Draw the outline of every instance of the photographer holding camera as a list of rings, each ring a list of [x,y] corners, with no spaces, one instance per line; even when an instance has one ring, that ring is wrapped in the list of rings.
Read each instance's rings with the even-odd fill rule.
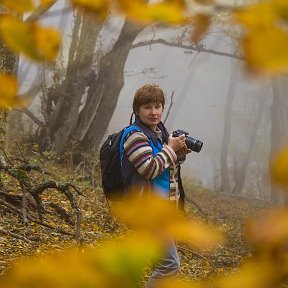
[[[187,154],[192,151],[199,152],[202,147],[202,142],[193,138],[187,136],[187,132],[179,130],[174,131],[170,136],[161,120],[165,102],[164,94],[160,86],[147,84],[137,90],[135,94],[133,102],[133,111],[135,114],[135,121],[133,125],[141,129],[128,133],[124,140],[124,152],[122,162],[122,170],[127,188],[137,185],[150,185],[155,192],[172,201],[180,208],[184,209],[184,192],[180,175],[180,165],[185,159]],[[148,282],[147,287],[152,288],[157,280],[177,273],[180,267],[180,263],[175,243],[172,239],[168,241],[166,256],[162,259],[160,264],[154,270]]]

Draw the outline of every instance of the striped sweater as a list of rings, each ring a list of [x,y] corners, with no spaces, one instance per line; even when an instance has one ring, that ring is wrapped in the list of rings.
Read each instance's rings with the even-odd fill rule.
[[[163,143],[163,149],[153,157],[152,149],[150,145],[148,137],[142,132],[134,131],[129,133],[124,140],[124,147],[125,153],[128,159],[133,165],[137,170],[140,175],[146,179],[151,180],[161,174],[165,169],[169,167],[170,173],[170,186],[169,199],[176,201],[175,193],[176,195],[176,189],[175,184],[178,185],[178,171],[180,163],[177,160],[177,156],[172,148],[165,143]],[[158,138],[162,140],[161,134],[161,130],[157,130]],[[178,191],[177,200],[179,199],[179,193]]]

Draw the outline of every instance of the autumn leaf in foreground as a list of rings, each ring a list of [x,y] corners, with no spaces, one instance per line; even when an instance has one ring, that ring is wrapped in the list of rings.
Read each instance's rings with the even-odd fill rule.
[[[114,210],[117,216],[118,216],[131,227],[137,230],[147,231],[161,235],[166,235],[175,238],[179,240],[188,241],[200,248],[208,249],[213,247],[221,242],[222,238],[220,232],[213,228],[195,219],[187,219],[184,214],[176,209],[175,204],[156,195],[157,194],[146,190],[142,196],[138,196],[137,189],[135,189],[135,193],[131,193],[132,197],[128,197],[122,202],[116,206]]]
[[[246,235],[248,239],[254,246],[260,244],[277,245],[277,246],[286,244],[288,240],[288,213],[287,209],[282,209],[278,208],[273,210],[267,211],[261,215],[258,219],[253,219],[249,221],[246,226]]]
[[[18,97],[17,94],[18,90],[18,86],[17,81],[15,76],[7,74],[0,73],[0,107],[5,108],[13,107],[17,107],[25,105],[27,101]]]
[[[60,44],[61,38],[60,40],[60,35],[58,31],[52,28],[40,27],[39,25],[35,30],[34,34],[36,45],[36,46],[43,57],[51,61],[55,60],[56,56],[57,56]]]
[[[288,32],[286,28],[288,22],[287,18],[288,12],[288,2],[281,0],[270,0],[247,6],[247,8],[240,9],[236,11],[235,16],[236,21],[244,28],[242,39],[240,39],[245,56],[247,60],[247,64],[248,68],[251,72],[255,72],[259,74],[270,74],[288,71]]]
[[[288,147],[285,147],[284,149],[278,152],[274,158],[271,163],[270,170],[271,178],[273,182],[274,183],[288,188]]]
[[[3,0],[2,3],[4,6],[20,14],[30,11],[34,9],[34,5],[32,0]]]
[[[191,41],[195,43],[196,43],[203,38],[208,31],[210,27],[211,21],[210,16],[205,14],[197,14],[191,19],[194,25],[194,29],[191,36]]]
[[[268,260],[262,259],[262,261],[253,260],[249,260],[243,263],[238,272],[232,274],[222,278],[217,281],[216,288],[253,288],[274,287],[273,284],[277,279],[277,268],[273,264],[273,263]]]
[[[123,14],[131,20],[135,22],[146,24],[156,21],[165,22],[171,24],[178,24],[185,23],[187,15],[186,16],[187,9],[186,2],[182,0],[174,0],[164,1],[153,3],[146,4],[148,2],[141,0],[128,1],[126,0],[117,0],[116,8]]]
[[[93,12],[97,17],[98,15],[101,19],[105,19],[108,16],[110,8],[110,4],[108,0],[71,0],[71,4],[76,7],[84,10],[85,11]]]
[[[36,23],[25,23],[13,17],[10,16],[0,17],[0,35],[3,39],[9,48],[13,50],[17,53],[22,52],[26,56],[34,60],[39,61],[44,58],[51,61],[55,60],[58,50],[60,46],[60,41],[61,37],[59,32],[52,28],[42,27]]]
[[[161,257],[162,245],[153,238],[146,235],[142,235],[136,234],[123,239],[119,238],[102,244],[98,247],[92,248],[85,248],[70,250],[61,253],[51,252],[47,255],[34,257],[17,264],[9,273],[5,279],[0,280],[0,286],[3,288],[19,288],[25,287],[34,288],[39,287],[60,288],[83,288],[87,287],[102,288],[132,288],[139,287],[140,280],[143,276],[143,270],[147,265],[155,262]]]

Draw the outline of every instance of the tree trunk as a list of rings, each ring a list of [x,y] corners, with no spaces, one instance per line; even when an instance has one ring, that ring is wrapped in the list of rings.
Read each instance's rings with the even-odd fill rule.
[[[65,80],[61,87],[57,87],[56,91],[51,90],[51,94],[50,97],[52,101],[56,101],[56,106],[49,118],[48,129],[49,138],[54,142],[54,148],[59,154],[62,153],[67,143],[71,136],[72,130],[76,127],[79,114],[79,108],[86,88],[89,84],[90,77],[95,78],[95,73],[92,69],[94,52],[98,35],[101,28],[89,17],[84,17],[79,11],[78,13],[74,27],[73,36],[69,56],[69,60]],[[58,101],[54,94],[60,95]],[[79,36],[79,31],[81,25],[81,31]]]
[[[0,72],[3,73],[13,73],[17,60],[17,56],[8,49],[0,38]],[[7,118],[8,114],[7,110],[1,109],[0,110],[0,154],[4,154],[3,153],[5,146],[5,139],[7,122]],[[0,14],[4,14],[5,13],[5,9],[3,7],[1,3],[0,4]]]
[[[230,141],[231,133],[232,117],[233,107],[233,103],[235,95],[237,71],[231,61],[231,73],[229,86],[227,95],[227,99],[225,107],[224,128],[221,149],[220,164],[221,178],[221,182],[220,191],[225,192],[230,192],[230,180],[228,162],[228,153]],[[233,61],[234,64],[234,60]]]
[[[262,116],[266,99],[264,95],[260,95],[260,102],[257,111],[256,117],[253,123],[252,129],[251,132],[250,141],[246,157],[244,159],[239,169],[237,169],[236,178],[234,179],[235,181],[235,185],[233,189],[232,194],[237,194],[238,196],[241,192],[244,186],[246,177],[247,168],[253,151],[253,147],[256,139],[257,133]]]
[[[271,150],[270,155],[271,161],[276,152],[288,144],[288,128],[287,130],[288,122],[288,115],[287,111],[288,107],[288,101],[287,94],[288,92],[287,75],[276,78],[271,79],[273,98],[272,103],[270,108],[271,118],[271,129],[270,133],[271,141]],[[272,185],[271,188],[271,200],[275,203],[279,203],[283,201],[283,198],[281,194],[281,189]]]
[[[126,60],[130,50],[131,46],[139,32],[145,27],[141,26],[138,26],[126,20],[123,26],[119,37],[112,50],[101,59],[99,73],[97,81],[91,83],[86,104],[80,115],[78,124],[76,128],[76,135],[82,135],[78,138],[82,140],[79,146],[82,151],[89,151],[97,149],[98,146],[106,131],[113,114],[116,107],[119,95],[124,83],[124,77],[123,73]]]

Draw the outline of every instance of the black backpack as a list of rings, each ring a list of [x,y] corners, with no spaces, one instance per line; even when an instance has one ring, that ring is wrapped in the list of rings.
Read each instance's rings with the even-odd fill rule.
[[[109,135],[105,142],[103,144],[100,149],[100,162],[102,181],[102,188],[107,199],[114,201],[120,201],[124,193],[125,184],[123,179],[122,170],[122,158],[124,149],[123,144],[125,138],[130,132],[135,131],[141,131],[141,129],[134,125],[130,125],[119,132]]]

